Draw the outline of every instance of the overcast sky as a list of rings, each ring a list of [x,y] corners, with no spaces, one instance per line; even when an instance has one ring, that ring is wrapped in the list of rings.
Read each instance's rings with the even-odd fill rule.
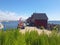
[[[21,17],[25,19],[31,16],[32,14],[32,13],[36,12],[37,13],[46,13],[50,21],[51,20],[60,20],[60,0],[0,0],[0,20],[17,20]]]

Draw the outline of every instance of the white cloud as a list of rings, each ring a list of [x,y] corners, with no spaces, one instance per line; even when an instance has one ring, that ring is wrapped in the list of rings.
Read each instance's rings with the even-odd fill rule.
[[[19,20],[20,16],[21,17],[25,19],[26,19],[26,17],[22,15],[19,14],[18,16],[18,14],[14,12],[4,11],[0,10],[0,20]]]

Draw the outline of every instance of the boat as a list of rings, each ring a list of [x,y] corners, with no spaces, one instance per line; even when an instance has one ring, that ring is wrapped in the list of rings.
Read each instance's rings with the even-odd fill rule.
[[[0,25],[0,30],[4,28],[3,24],[1,22]]]

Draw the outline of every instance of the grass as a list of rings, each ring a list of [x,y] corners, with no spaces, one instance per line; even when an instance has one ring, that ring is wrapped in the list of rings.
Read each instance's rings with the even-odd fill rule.
[[[25,34],[22,34],[21,31],[20,33],[18,29],[11,29],[9,30],[5,30],[7,31],[0,30],[0,45],[60,45],[60,33],[59,36],[56,30],[53,30],[51,34],[48,35],[44,33],[44,31],[40,34],[39,35],[37,31],[30,31],[32,32],[26,31]]]

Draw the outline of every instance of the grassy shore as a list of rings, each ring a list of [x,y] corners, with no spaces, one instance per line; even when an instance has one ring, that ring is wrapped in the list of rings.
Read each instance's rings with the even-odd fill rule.
[[[53,30],[48,36],[44,31],[44,29],[41,33],[40,35],[36,30],[29,31],[31,32],[27,31],[24,33],[20,32],[20,30],[18,29],[12,29],[10,30],[5,30],[7,31],[0,30],[0,45],[60,45],[60,34],[56,33],[59,31],[55,30]]]

